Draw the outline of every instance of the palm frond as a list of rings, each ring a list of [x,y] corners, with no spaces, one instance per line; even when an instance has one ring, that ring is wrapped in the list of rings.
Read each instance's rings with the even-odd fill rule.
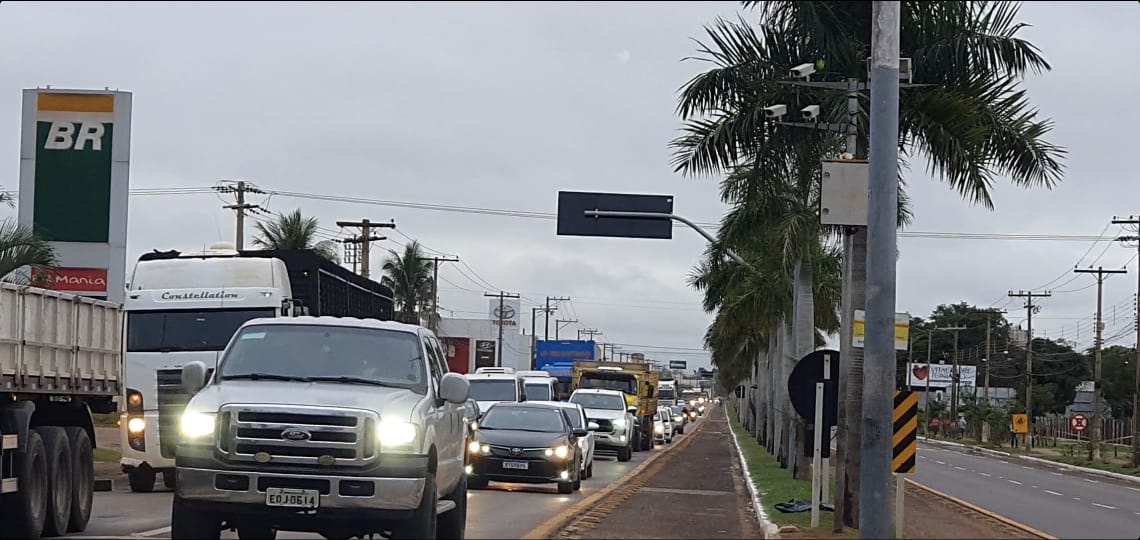
[[[57,266],[57,259],[51,244],[34,234],[31,228],[20,224],[15,219],[5,219],[0,222],[0,279],[23,282],[29,282],[35,274],[48,274]],[[24,273],[23,268],[31,271]]]

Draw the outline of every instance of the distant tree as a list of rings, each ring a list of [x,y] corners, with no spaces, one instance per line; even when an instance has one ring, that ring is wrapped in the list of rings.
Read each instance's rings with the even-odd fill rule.
[[[389,249],[389,255],[382,267],[386,277],[390,279],[396,306],[398,320],[411,324],[419,324],[419,317],[417,310],[425,306],[431,305],[432,283],[434,262],[425,255],[417,240],[406,245],[402,254]]]
[[[273,250],[309,250],[326,259],[339,263],[339,256],[336,242],[329,240],[318,240],[318,220],[314,217],[303,217],[300,208],[288,214],[278,214],[275,219],[267,223],[259,221],[256,225],[259,236],[254,238],[253,243],[260,247]]]
[[[24,226],[12,219],[0,220],[0,280],[43,286],[48,285],[42,278],[57,266],[56,256],[50,243],[36,235],[30,227]],[[0,192],[0,203],[12,206],[13,202],[8,193]],[[20,271],[23,269],[31,270],[28,272]]]

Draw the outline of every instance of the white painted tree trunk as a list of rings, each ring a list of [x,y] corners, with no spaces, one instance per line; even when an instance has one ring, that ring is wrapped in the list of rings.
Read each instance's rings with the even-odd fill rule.
[[[814,350],[815,327],[814,308],[813,270],[810,263],[802,261],[796,264],[796,293],[794,297],[793,317],[794,321],[794,353],[789,360],[791,366]],[[793,454],[797,465],[794,471],[797,478],[804,479],[810,479],[810,469],[807,460],[802,458],[803,454],[802,448],[807,434],[805,422],[798,414],[794,414],[796,440],[801,447],[792,449]]]

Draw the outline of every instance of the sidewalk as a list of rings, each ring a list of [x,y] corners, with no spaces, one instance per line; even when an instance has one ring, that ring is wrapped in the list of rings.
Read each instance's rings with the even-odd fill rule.
[[[751,499],[744,483],[723,407],[716,407],[703,420],[697,431],[672,443],[684,446],[663,457],[630,482],[629,487],[620,491],[587,513],[563,538],[600,539],[619,539],[764,538],[753,512]]]

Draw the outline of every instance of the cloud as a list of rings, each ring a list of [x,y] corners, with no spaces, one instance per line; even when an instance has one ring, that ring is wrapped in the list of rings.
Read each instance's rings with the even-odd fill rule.
[[[620,63],[625,64],[629,63],[631,54],[629,50],[622,50],[615,54],[616,58],[618,59]]]

